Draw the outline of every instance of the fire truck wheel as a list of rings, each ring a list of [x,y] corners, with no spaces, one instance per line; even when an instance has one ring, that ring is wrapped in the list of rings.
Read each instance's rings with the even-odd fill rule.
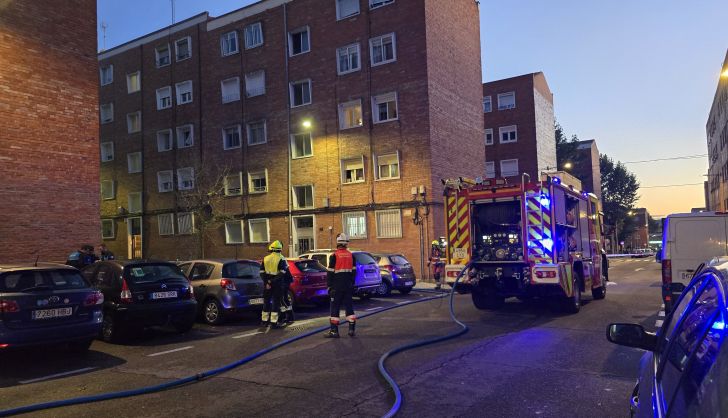
[[[581,290],[577,281],[574,285],[574,296],[565,298],[564,310],[568,313],[575,314],[579,312],[581,307]]]
[[[607,289],[605,284],[604,283],[601,287],[592,289],[592,295],[595,300],[604,299],[606,296]]]
[[[472,299],[475,307],[481,310],[498,310],[503,306],[505,299],[504,297],[501,297],[494,293],[490,292],[484,292],[477,289],[473,289],[471,293]]]

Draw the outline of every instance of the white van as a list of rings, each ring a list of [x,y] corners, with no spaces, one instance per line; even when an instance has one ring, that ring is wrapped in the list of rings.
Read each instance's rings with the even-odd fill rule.
[[[663,241],[661,257],[662,269],[662,294],[666,312],[669,312],[682,291],[689,282],[696,270],[702,263],[706,263],[713,258],[728,255],[728,213],[718,212],[702,212],[698,213],[672,214],[665,218],[663,226]]]

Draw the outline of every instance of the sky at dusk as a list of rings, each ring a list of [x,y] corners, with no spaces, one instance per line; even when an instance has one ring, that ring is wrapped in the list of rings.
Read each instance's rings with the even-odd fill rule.
[[[725,0],[706,0],[687,2],[669,0],[609,1],[557,0],[480,0],[480,9],[483,80],[490,81],[543,70],[554,96],[556,118],[568,135],[576,134],[582,139],[596,139],[600,151],[617,160],[627,162],[707,154],[705,126],[728,45],[728,5]],[[707,157],[646,163],[627,163],[628,168],[636,174],[641,184],[639,206],[644,206],[655,216],[684,211],[704,206],[703,185],[675,187],[652,187],[701,183],[707,171]],[[105,46],[110,48],[168,25],[173,21],[170,0],[98,0],[99,49],[104,45],[101,23],[107,24]],[[252,0],[175,0],[175,17],[178,22],[204,11],[216,16],[256,2]]]

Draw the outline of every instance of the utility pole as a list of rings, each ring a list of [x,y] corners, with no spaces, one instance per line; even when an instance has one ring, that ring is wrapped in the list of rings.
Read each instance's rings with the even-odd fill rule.
[[[171,4],[172,20],[172,24],[174,24],[176,23],[175,12],[175,0],[170,0]]]

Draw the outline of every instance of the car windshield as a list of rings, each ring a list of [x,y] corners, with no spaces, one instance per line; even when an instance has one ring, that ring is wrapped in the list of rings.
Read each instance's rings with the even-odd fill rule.
[[[260,265],[257,263],[251,262],[237,261],[239,262],[229,263],[224,265],[222,273],[224,278],[235,278],[252,277],[256,277],[260,275]]]
[[[81,289],[89,287],[88,284],[77,270],[62,270],[52,270],[16,271],[0,275],[0,292],[19,292],[32,289],[50,289],[54,290],[71,289]]]
[[[171,264],[132,264],[124,267],[124,277],[131,279],[134,283],[149,282],[171,279],[182,279],[187,280],[186,278],[178,266]]]
[[[408,265],[410,264],[408,260],[402,256],[400,255],[394,255],[390,257],[390,259],[393,264],[400,265]]]
[[[353,253],[353,257],[356,263],[359,264],[363,265],[370,264],[376,264],[376,261],[369,254],[365,253]]]
[[[325,272],[327,271],[325,267],[315,260],[307,260],[303,261],[296,261],[295,264],[298,269],[303,273],[316,272]]]

